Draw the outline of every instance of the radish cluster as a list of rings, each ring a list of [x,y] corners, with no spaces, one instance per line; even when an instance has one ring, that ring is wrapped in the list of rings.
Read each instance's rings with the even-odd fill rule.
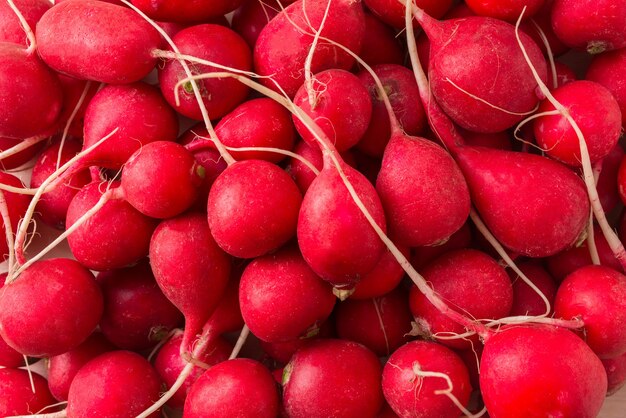
[[[626,6],[610,1],[255,0],[183,1],[106,0],[0,0],[0,214],[4,233],[0,245],[4,266],[0,288],[0,416],[94,417],[334,417],[338,418],[491,416],[496,417],[600,416],[605,397],[618,393],[626,379],[626,159],[621,138],[626,118]]]

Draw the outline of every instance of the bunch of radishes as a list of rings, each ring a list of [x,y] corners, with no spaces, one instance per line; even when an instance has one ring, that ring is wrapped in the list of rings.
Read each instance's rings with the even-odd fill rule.
[[[0,191],[0,212],[6,238],[0,244],[6,267],[0,297],[0,417],[152,417],[173,413],[185,417],[461,417],[596,417],[605,399],[626,382],[626,252],[619,238],[626,238],[622,201],[626,202],[626,161],[619,142],[626,116],[626,4],[605,0],[340,0],[56,0],[0,0]],[[39,222],[62,231],[42,250],[28,251]],[[29,189],[9,172],[33,160]],[[50,251],[66,239],[74,258],[49,258]],[[46,358],[45,378],[31,371],[37,358]]]

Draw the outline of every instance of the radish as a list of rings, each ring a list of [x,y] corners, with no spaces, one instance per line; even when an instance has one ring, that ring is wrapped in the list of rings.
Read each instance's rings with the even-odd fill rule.
[[[7,368],[17,368],[23,365],[25,360],[24,356],[20,353],[7,344],[0,335],[0,366]],[[2,273],[4,274],[0,274],[0,289],[4,286],[7,275],[7,273]]]
[[[334,339],[322,339],[310,343],[295,353],[283,372],[283,405],[289,418],[311,418],[335,416],[360,418],[374,417],[383,404],[383,398],[381,390],[381,366],[376,356],[365,347],[357,343]]]
[[[380,297],[390,292],[398,286],[403,278],[405,273],[402,267],[390,251],[386,250],[381,257],[377,265],[368,273],[364,275],[354,288],[354,292],[348,296],[352,299],[366,299]],[[410,248],[400,246],[398,250],[406,257],[410,256]]]
[[[63,91],[63,106],[61,114],[59,118],[59,126],[64,126],[68,136],[82,137],[84,130],[84,121],[86,108],[102,85],[90,81],[80,80],[59,73],[58,77]]]
[[[242,5],[233,12],[232,19],[232,29],[242,36],[251,48],[253,48],[261,31],[268,23],[272,19],[280,12],[282,6],[292,3],[294,1],[280,1],[280,5],[277,0],[268,0],[266,1],[244,1]]]
[[[1,170],[11,170],[22,166],[33,159],[40,151],[47,137],[39,135],[25,140],[20,138],[0,137],[0,165]]]
[[[0,392],[2,395],[0,398],[0,416],[7,417],[11,416],[36,413],[49,405],[54,404],[55,401],[47,387],[46,379],[37,374],[29,375],[28,371],[16,369],[6,369],[2,368],[0,371]]]
[[[4,216],[2,216],[2,226],[6,236],[7,227],[10,227],[11,235],[12,237],[17,230],[18,224],[26,212],[30,202],[30,197],[26,195],[22,194],[6,192],[2,192],[2,197],[6,204],[7,214],[10,222],[6,222]],[[0,171],[0,183],[6,185],[14,186],[19,188],[23,187],[21,181],[16,177],[3,171]],[[0,256],[4,259],[8,257],[11,258],[9,245],[6,238],[2,238],[0,241]]]
[[[286,248],[276,253],[255,259],[245,269],[241,278],[239,295],[242,317],[252,333],[263,341],[278,342],[302,337],[318,331],[319,324],[331,314],[336,301],[331,286],[324,282],[312,271],[296,248]]]
[[[618,392],[626,383],[626,352],[622,355],[612,359],[603,359],[602,363],[607,373],[608,385],[607,392],[607,396],[610,396]]]
[[[114,350],[114,346],[100,333],[95,332],[90,337],[77,347],[65,353],[50,357],[48,361],[47,375],[48,379],[48,386],[53,396],[60,401],[67,401],[71,384],[78,371],[88,362],[94,358],[106,352]]]
[[[160,341],[173,329],[182,323],[182,315],[163,294],[157,284],[147,261],[143,261],[130,268],[110,271],[97,275],[104,296],[105,308],[99,324],[100,329],[104,336],[119,348],[129,350],[138,351],[153,347]]]
[[[187,23],[201,22],[220,17],[236,9],[244,0],[213,0],[209,2],[201,1],[167,0],[158,0],[154,1],[148,0],[132,0],[132,4],[136,6],[151,18],[160,21]]]
[[[402,48],[395,36],[395,32],[376,17],[366,11],[365,16],[365,33],[361,50],[359,54],[361,59],[371,66],[382,64],[391,64],[402,65],[404,61],[404,53]]]
[[[605,53],[594,56],[586,72],[585,79],[591,81],[601,84],[610,91],[619,104],[622,118],[622,126],[626,125],[626,88],[621,77],[626,66],[626,49],[621,48],[614,51],[609,51]]]
[[[491,416],[520,417],[569,416],[596,417],[600,410],[606,393],[607,377],[601,362],[588,346],[579,338],[567,329],[542,325],[516,325],[504,328],[490,337],[486,342],[481,361],[480,386],[484,402]]]
[[[35,357],[46,357],[64,353],[76,347],[89,337],[100,320],[103,310],[103,298],[91,272],[74,260],[57,258],[34,263],[15,280],[4,286],[0,295],[0,334],[7,343],[22,354]]]
[[[554,0],[544,0],[542,8],[530,19],[526,19],[520,23],[520,29],[532,38],[541,49],[543,53],[548,59],[550,55],[556,56],[560,56],[570,50],[555,34],[551,22],[551,13]],[[550,47],[551,55],[548,51],[542,37],[542,33]]]
[[[300,337],[285,341],[277,342],[268,342],[260,340],[258,341],[264,353],[283,366],[290,362],[292,356],[301,348],[313,341],[320,339],[337,338],[335,327],[334,319],[331,315],[329,319],[321,323],[318,328],[304,337]],[[281,377],[277,382],[282,383],[282,372]]]
[[[411,263],[416,269],[420,270],[438,257],[450,251],[468,248],[472,245],[472,231],[468,223],[465,223],[458,231],[452,234],[448,240],[440,245],[434,246],[429,246],[417,247],[413,249],[411,257]]]
[[[397,0],[364,0],[369,10],[370,10],[384,22],[396,28],[400,28],[404,27],[404,5]],[[436,18],[442,18],[452,6],[454,2],[453,0],[416,0],[415,4],[419,7],[423,8],[426,12]]]
[[[248,359],[233,359],[218,364],[205,372],[192,386],[187,397],[184,410],[183,418],[243,417],[272,418],[278,416],[278,409],[279,399],[274,379],[268,369],[259,362]],[[233,402],[233,398],[237,398],[237,402]]]
[[[396,350],[388,359],[383,371],[382,387],[385,398],[395,413],[402,417],[408,417],[457,418],[461,411],[469,415],[464,408],[469,402],[471,387],[467,368],[459,356],[449,349],[433,342],[415,341],[406,344]]]
[[[618,186],[618,181],[620,164],[623,159],[625,154],[624,150],[619,143],[618,143],[603,160],[600,174],[597,183],[598,194],[603,208],[605,212],[610,213],[618,204],[620,200],[620,196]]]
[[[28,46],[28,40],[23,27],[15,13],[6,1],[0,4],[0,42],[6,42]],[[50,2],[46,0],[13,0],[14,4],[23,16],[29,27],[34,28],[37,22],[46,11],[52,6]]]
[[[555,306],[555,315],[564,319],[581,318],[584,323],[584,335],[586,343],[601,358],[613,358],[626,353],[626,276],[604,266],[585,266],[568,275],[559,287],[556,295]]]
[[[465,0],[465,2],[472,11],[477,15],[490,17],[514,23],[524,10],[523,18],[527,20],[540,11],[546,0]]]
[[[191,346],[197,334],[216,308],[228,282],[230,271],[230,257],[219,248],[211,234],[204,214],[197,213],[189,213],[161,222],[152,236],[150,243],[150,258],[152,270],[159,286],[165,295],[185,316],[185,333],[180,353],[191,351]]]
[[[534,316],[538,316],[546,313],[546,304],[544,299],[515,273],[509,272],[513,285],[513,305],[509,315],[514,316],[521,316],[525,315]],[[538,262],[517,263],[520,269],[532,282],[541,292],[541,293],[548,301],[552,308],[548,314],[552,314],[557,287],[556,282]]]
[[[138,354],[128,351],[113,351],[101,355],[88,362],[77,373],[70,387],[68,400],[67,413],[67,418],[84,418],[96,416],[104,418],[110,418],[133,417],[159,398],[160,387],[161,383],[158,375],[149,362]]]

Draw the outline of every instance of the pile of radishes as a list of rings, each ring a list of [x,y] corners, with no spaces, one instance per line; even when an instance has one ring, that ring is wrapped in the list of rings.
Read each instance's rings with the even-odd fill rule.
[[[38,416],[80,418],[211,417],[356,417],[597,417],[606,398],[626,383],[626,214],[626,159],[620,141],[626,118],[626,3],[601,0],[113,0],[0,0],[0,214],[5,233],[0,245],[5,267],[0,286],[0,417]],[[66,240],[72,258],[50,258],[51,251]],[[58,232],[34,252],[42,228]]]

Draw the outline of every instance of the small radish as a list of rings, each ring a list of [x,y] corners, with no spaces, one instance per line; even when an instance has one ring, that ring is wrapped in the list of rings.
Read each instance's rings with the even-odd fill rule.
[[[244,0],[225,0],[199,1],[171,0],[131,0],[132,4],[136,6],[154,20],[171,22],[190,23],[201,22],[220,17],[236,9]]]
[[[458,418],[461,412],[459,406],[466,406],[469,401],[471,389],[468,370],[460,357],[451,350],[433,342],[415,341],[406,344],[396,350],[388,359],[383,371],[382,387],[386,400],[394,411],[400,417],[441,418]],[[459,404],[455,404],[451,398],[455,398]]]
[[[618,143],[608,155],[603,159],[601,171],[597,183],[598,194],[603,208],[606,213],[610,213],[618,204],[620,201],[620,196],[618,188],[618,182],[620,163],[624,158],[625,154],[624,150],[619,143]]]
[[[0,371],[0,399],[0,416],[5,417],[37,413],[48,406],[56,402],[48,389],[45,378],[37,374],[32,374],[32,381],[33,387],[31,387],[31,377],[27,371],[18,369],[6,369],[2,368]]]
[[[0,294],[0,334],[7,343],[22,354],[35,357],[46,357],[64,353],[76,347],[88,338],[100,320],[103,310],[103,301],[102,294],[91,272],[77,262],[70,259],[58,258],[35,262],[15,280],[4,286]]]
[[[356,285],[352,294],[349,295],[350,299],[366,299],[380,297],[390,292],[398,286],[405,274],[404,270],[390,251],[386,250],[381,257],[377,265],[368,273],[364,275]],[[399,250],[405,257],[409,256],[410,250],[408,247],[398,246]]]
[[[232,19],[232,28],[243,37],[251,48],[253,48],[262,29],[280,12],[281,8],[277,0],[267,0],[262,2],[258,1],[244,1],[242,5],[233,12]],[[294,1],[279,1],[283,7]]]
[[[608,382],[607,395],[608,397],[618,392],[626,383],[626,352],[625,354],[612,359],[603,359],[602,362],[607,373]]]
[[[84,130],[84,119],[87,106],[98,91],[100,86],[99,83],[92,82],[85,80],[81,80],[61,74],[58,75],[63,92],[63,107],[58,122],[60,127],[64,127],[69,123],[67,129],[68,135],[76,137],[82,137]]]
[[[510,271],[509,274],[513,281],[513,305],[509,316],[526,315],[541,315],[546,313],[546,305],[544,300],[526,283],[516,274]],[[555,294],[556,296],[557,286],[555,281],[538,262],[526,262],[517,264],[519,268],[532,282],[541,292],[549,302],[552,308],[549,314],[553,314]]]
[[[465,2],[476,15],[485,16],[507,21],[514,24],[523,11],[523,19],[529,19],[540,11],[546,0],[465,0]]]
[[[28,46],[27,37],[24,32],[24,29],[15,13],[6,1],[0,3],[0,42],[6,42]],[[29,27],[34,28],[37,22],[46,11],[52,7],[51,3],[46,0],[13,0],[13,2],[25,19]]]
[[[276,384],[269,370],[259,362],[248,359],[233,359],[218,364],[205,372],[194,384],[189,391],[184,409],[183,418],[274,418],[278,416],[279,400]],[[237,401],[233,402],[234,397]]]
[[[551,21],[551,13],[554,0],[545,0],[543,6],[540,11],[535,14],[531,19],[526,19],[520,23],[520,30],[524,32],[531,37],[540,48],[545,56],[548,57],[548,53],[541,35],[542,32],[548,42],[552,55],[556,57],[562,55],[571,49],[555,36]]]
[[[404,21],[405,8],[403,2],[396,0],[365,0],[365,3],[369,10],[370,10],[384,22],[396,28],[402,28],[405,26]],[[454,0],[416,0],[415,4],[419,7],[423,8],[427,13],[436,18],[440,18],[444,16],[453,5]]]
[[[67,418],[85,418],[97,416],[103,418],[130,418],[135,416],[158,399],[161,388],[161,382],[158,375],[150,363],[140,355],[129,351],[113,351],[101,355],[91,360],[78,371],[70,387],[67,408]]]
[[[3,196],[7,206],[11,229],[14,235],[17,230],[18,224],[26,212],[30,202],[30,196],[24,194],[12,193],[3,191]],[[20,188],[24,186],[19,179],[13,175],[0,170],[0,183],[11,186]],[[3,217],[1,223],[3,228],[2,232],[3,236],[0,240],[0,258],[4,259],[7,257],[9,250],[6,235],[6,225]]]
[[[28,146],[22,150],[0,159],[0,169],[5,170],[10,170],[19,167],[32,160],[39,152],[44,144],[44,141],[48,138],[40,136],[32,137],[32,145]],[[28,140],[24,140],[20,138],[0,137],[0,152],[2,152],[10,150],[17,146],[21,146],[25,145],[25,141],[31,142]]]
[[[0,366],[7,368],[17,368],[24,365],[25,360],[23,355],[17,351],[7,344],[0,335]],[[7,273],[2,273],[4,274],[0,274],[0,289],[4,286],[7,275]]]
[[[289,418],[325,418],[331,416],[350,418],[374,417],[382,406],[381,376],[382,372],[378,358],[368,349],[357,343],[335,339],[323,339],[314,341],[297,351],[285,369],[283,375],[283,405]]]

